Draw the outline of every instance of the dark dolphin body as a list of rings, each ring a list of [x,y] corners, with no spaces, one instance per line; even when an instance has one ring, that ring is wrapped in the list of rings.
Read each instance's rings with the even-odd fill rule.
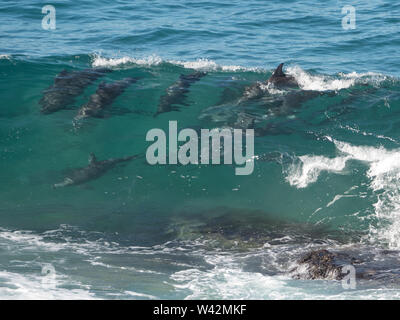
[[[265,95],[265,90],[263,90],[262,86],[272,85],[276,88],[280,89],[291,88],[299,88],[299,85],[293,76],[287,75],[283,72],[283,67],[284,63],[281,63],[276,69],[269,79],[263,83],[258,82],[248,87],[246,87],[243,96],[240,100],[241,102],[252,99],[257,99]]]
[[[83,93],[84,89],[107,72],[111,72],[111,70],[103,68],[98,68],[96,69],[87,69],[79,71],[70,71],[64,70],[55,77],[54,84],[44,91],[44,95],[39,102],[41,106],[41,113],[45,114],[49,114],[63,109],[72,103],[76,97]]]
[[[179,107],[176,105],[187,105],[184,101],[186,95],[189,91],[190,86],[194,83],[198,81],[208,73],[205,72],[197,72],[187,75],[180,75],[179,80],[172,85],[166,89],[166,94],[161,97],[159,105],[154,117],[162,113],[174,111],[179,111]]]
[[[119,95],[121,95],[130,84],[134,83],[138,80],[134,78],[124,78],[126,79],[116,81],[111,83],[106,83],[104,82],[100,83],[95,93],[90,96],[89,102],[81,107],[75,119],[80,119],[88,117],[104,118],[104,113],[105,111]]]
[[[267,81],[267,83],[269,83],[273,84],[278,87],[299,87],[298,83],[297,82],[293,76],[287,75],[283,72],[283,67],[284,63],[281,63],[277,68],[272,75]]]
[[[94,180],[100,177],[120,163],[124,163],[139,157],[138,155],[131,156],[122,158],[103,160],[104,161],[98,161],[92,152],[89,157],[89,164],[85,167],[72,170],[72,172],[66,176],[63,182],[52,185],[55,188],[82,184],[89,181]]]
[[[236,95],[233,99],[224,103],[204,109],[199,117],[200,120],[211,121],[221,126],[227,126],[232,128],[247,129],[255,129],[255,136],[264,136],[274,134],[287,134],[292,131],[285,126],[290,122],[296,121],[296,119],[288,120],[287,116],[292,115],[306,102],[328,93],[301,89],[297,81],[293,76],[287,75],[283,72],[283,63],[281,63],[267,80],[262,82],[257,82],[245,88],[241,96]],[[269,87],[279,90],[279,94],[270,93]]]
[[[253,123],[255,119],[252,115],[247,115],[246,108],[250,102],[256,102],[261,105],[265,105],[269,109],[273,109],[275,114],[283,114],[307,100],[317,96],[320,93],[309,91],[301,90],[297,82],[293,76],[287,75],[283,72],[283,62],[276,69],[269,79],[263,82],[257,82],[249,86],[245,87],[242,94],[229,101],[229,94],[230,90],[224,90],[224,99],[221,104],[204,109],[199,119],[208,119],[212,121],[219,122],[227,121],[227,124],[237,127],[238,123],[249,124]],[[269,94],[267,89],[269,84],[278,89],[287,89],[285,94],[277,96]],[[237,120],[231,121],[237,118],[242,118]],[[243,128],[243,124],[238,127]],[[247,119],[243,119],[244,115]]]

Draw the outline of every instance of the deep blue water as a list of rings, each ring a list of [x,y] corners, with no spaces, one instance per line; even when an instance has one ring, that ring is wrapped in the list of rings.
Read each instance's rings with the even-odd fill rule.
[[[399,298],[399,286],[388,281],[360,281],[357,290],[344,290],[340,281],[294,280],[291,272],[301,254],[314,248],[357,251],[358,255],[371,254],[368,259],[386,270],[397,270],[400,241],[400,136],[398,115],[400,111],[399,48],[400,5],[392,1],[351,1],[357,13],[355,29],[342,28],[342,9],[348,1],[177,1],[170,5],[165,1],[52,1],[56,11],[56,30],[42,29],[42,8],[46,3],[25,0],[16,2],[0,0],[0,264],[0,298],[127,298],[305,299],[326,298]],[[205,128],[256,129],[254,173],[247,176],[235,176],[233,166],[149,165],[142,157],[110,170],[100,178],[75,186],[51,188],[65,178],[71,168],[85,167],[91,151],[101,160],[144,153],[149,144],[144,137],[153,128],[168,129],[169,121],[178,121],[178,128]],[[76,94],[55,113],[41,114],[43,98],[64,69],[77,76],[68,86],[78,86],[83,77],[82,70],[108,68],[107,72],[91,80]],[[126,78],[138,79],[113,100],[107,117],[90,119],[78,124],[75,119],[80,107],[92,99],[101,82],[111,83]],[[263,97],[238,103],[246,87],[267,80],[282,61],[286,73],[294,77],[299,86],[297,92],[263,86]],[[191,85],[175,105],[179,110],[154,115],[163,96],[181,76],[207,72]],[[381,252],[389,249],[392,253],[390,259]],[[61,79],[57,90],[66,90]]]

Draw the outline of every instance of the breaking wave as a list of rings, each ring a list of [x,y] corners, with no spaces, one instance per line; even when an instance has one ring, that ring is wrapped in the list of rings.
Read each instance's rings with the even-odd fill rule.
[[[205,71],[236,72],[251,72],[268,73],[275,69],[267,69],[264,67],[249,67],[237,65],[222,65],[212,60],[201,58],[194,61],[165,60],[156,55],[152,55],[141,58],[136,58],[127,56],[112,58],[104,57],[96,53],[92,57],[92,67],[114,67],[145,66],[149,67],[153,66],[157,66],[163,63],[167,63],[182,67],[186,69],[191,69]],[[358,73],[354,72],[346,74],[340,73],[336,76],[323,75],[319,74],[312,74],[295,65],[296,66],[288,66],[287,70],[288,74],[293,75],[303,90],[324,91],[336,91],[348,88],[358,83],[367,83],[377,85],[389,78],[384,75],[372,72],[364,73]],[[278,89],[272,88],[265,86],[264,90],[272,91],[272,93],[280,93]]]
[[[298,66],[288,67],[288,74],[293,75],[303,90],[326,91],[336,91],[348,88],[358,83],[370,83],[378,85],[380,83],[388,79],[388,77],[384,75],[370,72],[366,73],[361,73],[353,72],[348,74],[340,73],[336,76],[332,76],[316,74],[312,74],[307,72]]]
[[[354,173],[346,169],[346,164],[351,160],[359,161],[365,164],[368,168],[365,173],[370,182],[369,187],[375,195],[377,200],[373,205],[374,209],[375,215],[379,223],[376,227],[372,226],[370,230],[371,240],[380,243],[387,243],[390,248],[399,249],[400,243],[400,149],[387,150],[383,147],[357,146],[344,142],[331,139],[335,146],[338,154],[336,157],[330,158],[321,156],[307,155],[298,157],[298,161],[290,165],[286,173],[287,175],[286,179],[291,185],[297,188],[306,188],[311,184],[316,182],[323,171],[338,174],[345,174],[350,175]]]
[[[215,61],[207,59],[198,59],[194,61],[165,60],[160,57],[156,55],[151,55],[147,57],[141,58],[126,57],[114,58],[108,58],[95,54],[92,58],[92,67],[113,67],[134,65],[143,66],[155,66],[159,65],[163,63],[169,63],[174,65],[183,67],[187,69],[192,69],[206,71],[229,71],[233,72],[238,71],[257,71],[259,68],[249,68],[240,66],[230,65],[218,65]]]

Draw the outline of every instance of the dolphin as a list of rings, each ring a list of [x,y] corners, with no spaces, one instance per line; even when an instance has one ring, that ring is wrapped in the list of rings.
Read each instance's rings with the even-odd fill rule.
[[[139,155],[135,155],[122,158],[103,160],[98,162],[94,153],[90,153],[89,157],[88,166],[81,168],[74,169],[66,176],[62,182],[54,184],[52,188],[57,188],[62,187],[82,184],[100,177],[120,163],[124,163],[139,157]]]
[[[75,120],[77,120],[88,117],[100,118],[104,118],[105,114],[104,113],[105,111],[119,95],[121,95],[130,84],[134,83],[138,80],[135,78],[125,78],[122,80],[120,80],[110,83],[101,82],[98,87],[95,93],[90,96],[88,103],[84,104],[79,110]]]
[[[254,99],[258,99],[262,97],[266,94],[265,89],[272,85],[275,88],[280,89],[299,88],[299,84],[293,76],[288,75],[283,72],[283,67],[284,63],[281,63],[275,70],[268,80],[261,82],[257,82],[254,84],[245,88],[243,95],[239,100],[239,103]]]
[[[183,101],[189,91],[190,86],[194,83],[198,81],[208,73],[205,72],[197,72],[187,75],[181,74],[179,78],[176,82],[166,89],[166,93],[161,97],[159,103],[158,108],[154,116],[155,117],[162,113],[174,111],[179,111],[179,107],[176,105],[188,105]]]
[[[281,87],[299,87],[299,85],[295,78],[293,76],[287,75],[283,72],[283,67],[284,63],[281,63],[276,69],[272,75],[267,81],[267,84],[273,84],[274,86]]]
[[[284,134],[292,132],[281,125],[287,122],[287,117],[295,114],[297,109],[301,107],[304,103],[310,100],[326,94],[331,95],[331,93],[300,89],[299,84],[293,76],[288,75],[283,72],[284,63],[281,63],[267,80],[257,82],[249,86],[245,87],[243,94],[235,97],[230,101],[204,109],[200,114],[199,119],[216,123],[221,126],[228,126],[233,128],[248,129],[255,129],[256,136],[264,136],[274,134]],[[280,92],[276,95],[270,88],[276,89]],[[273,123],[270,123],[270,119],[275,119]],[[295,121],[295,119],[289,121]],[[274,122],[279,121],[279,123]]]
[[[59,73],[54,80],[54,84],[44,91],[44,95],[39,102],[41,106],[41,114],[50,114],[65,108],[73,102],[75,97],[76,97],[83,93],[84,89],[96,80],[112,70],[104,68],[95,68],[93,69],[88,69],[77,71],[70,71],[64,70]]]

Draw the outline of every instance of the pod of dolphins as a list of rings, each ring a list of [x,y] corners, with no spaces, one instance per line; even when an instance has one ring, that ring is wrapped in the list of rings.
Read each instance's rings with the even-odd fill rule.
[[[47,115],[67,108],[74,103],[75,99],[84,92],[85,88],[92,84],[96,80],[112,71],[106,68],[93,68],[76,71],[70,71],[64,70],[57,75],[52,85],[43,92],[43,96],[39,102],[41,106],[40,112]],[[101,82],[98,87],[95,93],[90,96],[88,102],[80,107],[77,114],[74,119],[76,121],[86,118],[104,118],[109,108],[117,97],[121,95],[130,85],[140,80],[136,78],[125,78],[111,83]],[[137,155],[121,158],[98,161],[92,152],[89,157],[89,162],[86,167],[74,169],[66,176],[62,182],[54,184],[53,187],[56,188],[81,184],[98,178],[117,165],[141,157]],[[165,94],[161,96],[157,109],[153,116],[156,117],[161,114],[173,111],[179,111],[179,106],[189,106],[185,102],[186,94],[189,92],[190,86],[208,74],[205,72],[196,72],[187,75],[181,74],[179,79],[165,90]],[[245,88],[243,95],[239,100],[239,103],[259,97],[263,94],[262,85],[271,84],[278,87],[299,87],[293,76],[286,75],[283,71],[283,62],[276,69],[270,78],[264,83],[257,83]]]

